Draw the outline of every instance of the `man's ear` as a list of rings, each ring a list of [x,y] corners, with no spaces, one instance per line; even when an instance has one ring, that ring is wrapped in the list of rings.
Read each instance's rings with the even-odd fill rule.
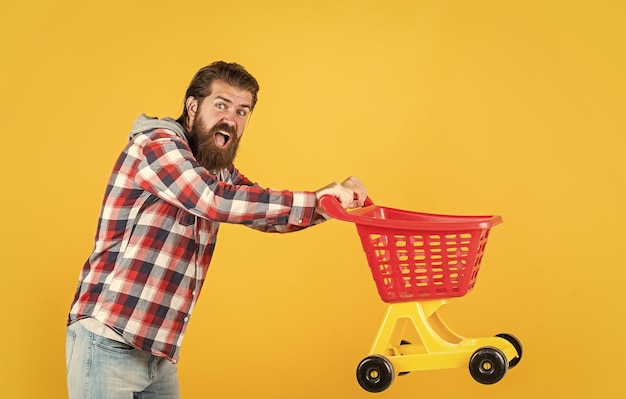
[[[197,112],[198,105],[198,101],[195,97],[189,96],[186,100],[185,104],[189,118],[190,121],[193,121],[195,116]]]

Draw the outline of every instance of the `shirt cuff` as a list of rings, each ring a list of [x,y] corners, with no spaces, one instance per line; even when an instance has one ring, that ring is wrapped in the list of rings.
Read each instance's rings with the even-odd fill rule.
[[[299,226],[307,226],[311,224],[314,216],[317,203],[317,199],[314,192],[293,192],[293,199],[292,206],[288,221],[288,224]]]

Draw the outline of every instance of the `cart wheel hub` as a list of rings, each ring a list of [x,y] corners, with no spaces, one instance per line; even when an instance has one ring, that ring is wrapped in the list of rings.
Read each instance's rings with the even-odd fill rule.
[[[379,374],[378,371],[373,369],[369,371],[368,375],[370,379],[375,380],[379,378]]]
[[[492,370],[493,366],[491,362],[484,362],[481,366],[481,371],[484,372],[488,372]]]

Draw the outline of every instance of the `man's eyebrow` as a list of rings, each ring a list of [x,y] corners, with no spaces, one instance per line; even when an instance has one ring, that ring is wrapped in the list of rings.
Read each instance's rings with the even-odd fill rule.
[[[218,95],[217,97],[216,95],[216,99],[218,99],[228,103],[233,103],[233,101],[224,97]]]
[[[233,104],[233,101],[224,97],[218,95],[217,97],[216,95],[216,99],[219,99],[230,104]],[[251,105],[245,104],[244,104],[239,107],[250,109],[251,109]]]

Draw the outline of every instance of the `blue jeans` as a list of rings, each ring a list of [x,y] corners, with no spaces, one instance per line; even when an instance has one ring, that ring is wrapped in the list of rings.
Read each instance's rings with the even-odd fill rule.
[[[178,381],[177,366],[164,358],[155,356],[120,342],[97,335],[84,328],[80,323],[73,323],[67,328],[66,349],[66,367],[69,399],[146,399],[150,398],[169,399],[179,399],[180,395]]]

